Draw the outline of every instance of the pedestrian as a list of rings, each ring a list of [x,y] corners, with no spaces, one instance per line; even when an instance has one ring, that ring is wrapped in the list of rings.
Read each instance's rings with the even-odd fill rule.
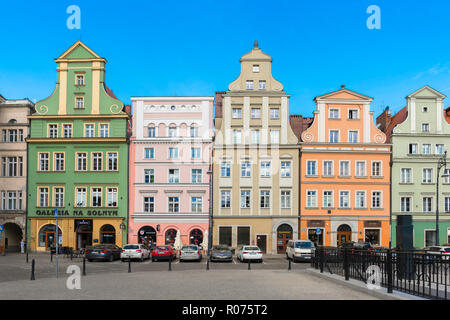
[[[21,253],[26,253],[24,251],[25,243],[23,238],[20,243]]]

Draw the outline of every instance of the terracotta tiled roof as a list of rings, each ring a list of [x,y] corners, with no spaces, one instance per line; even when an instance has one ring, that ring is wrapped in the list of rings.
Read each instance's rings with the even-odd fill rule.
[[[215,103],[215,118],[221,118],[223,117],[222,108],[223,94],[226,94],[226,91],[216,91],[215,94],[214,105]]]
[[[444,116],[448,124],[449,123],[450,125],[450,106],[448,107],[444,110]]]
[[[406,120],[407,114],[407,107],[404,107],[391,118],[391,120],[384,133],[387,135],[386,143],[390,143],[392,132],[395,126],[401,123]]]
[[[105,89],[108,95],[113,98],[119,100],[114,94],[110,88],[105,84],[104,85]]]
[[[314,120],[314,117],[304,117],[301,115],[290,115],[290,124],[292,129],[294,133],[301,142],[301,136],[302,132],[306,130],[311,125]]]

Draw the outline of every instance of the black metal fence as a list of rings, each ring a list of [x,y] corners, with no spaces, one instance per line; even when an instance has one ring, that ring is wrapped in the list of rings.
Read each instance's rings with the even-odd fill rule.
[[[313,268],[318,269],[322,272],[327,272],[345,277],[345,280],[354,279],[362,281],[370,287],[380,286],[386,288],[388,293],[395,290],[422,297],[434,299],[449,299],[448,292],[450,284],[450,255],[412,251],[405,252],[388,249],[379,250],[373,249],[354,249],[350,248],[344,249],[332,247],[318,247],[311,262]]]

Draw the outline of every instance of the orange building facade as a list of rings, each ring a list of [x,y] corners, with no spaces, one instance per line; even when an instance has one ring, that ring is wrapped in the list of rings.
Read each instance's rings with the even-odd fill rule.
[[[370,110],[371,98],[349,90],[342,86],[340,90],[314,98],[317,106],[312,124],[301,133],[300,175],[300,239],[308,239],[326,246],[335,246],[348,241],[364,241],[376,246],[388,247],[390,239],[390,161],[391,145],[386,144],[386,135],[374,126],[373,114]]]

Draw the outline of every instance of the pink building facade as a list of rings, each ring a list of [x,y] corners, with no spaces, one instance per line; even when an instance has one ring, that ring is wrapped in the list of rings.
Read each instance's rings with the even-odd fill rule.
[[[213,134],[212,125],[213,97],[132,97],[133,108],[132,123],[132,136],[130,140],[129,195],[129,212],[128,243],[144,243],[148,245],[174,244],[178,232],[180,234],[181,244],[205,244],[209,224],[210,194],[210,171],[212,139]]]

